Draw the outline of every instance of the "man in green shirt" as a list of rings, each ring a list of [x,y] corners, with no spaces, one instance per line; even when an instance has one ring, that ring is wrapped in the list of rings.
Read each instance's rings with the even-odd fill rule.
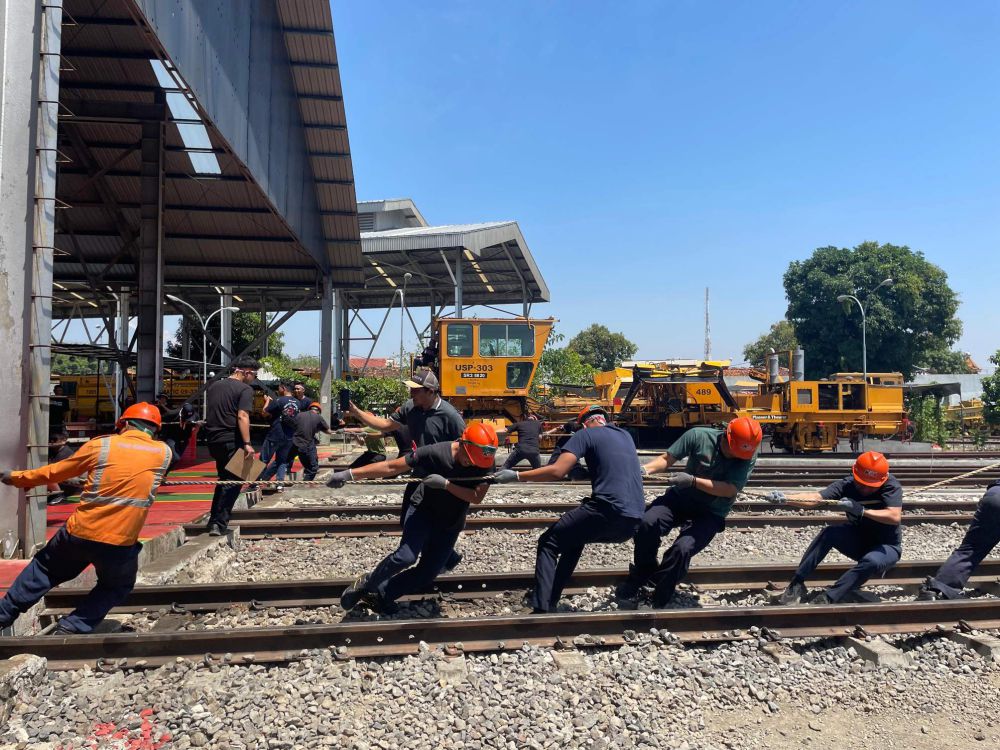
[[[362,430],[355,432],[355,436],[359,443],[365,446],[365,452],[355,460],[349,467],[351,469],[359,468],[374,463],[382,462],[386,460],[386,450],[384,434],[380,431],[373,428],[366,427]]]
[[[724,530],[726,517],[730,511],[737,495],[751,475],[762,436],[760,425],[750,418],[740,417],[729,422],[723,430],[707,427],[698,427],[688,430],[665,453],[646,464],[642,469],[648,475],[663,471],[682,460],[686,460],[684,471],[669,476],[670,489],[648,506],[635,537],[634,561],[628,579],[616,588],[616,594],[624,606],[637,606],[640,589],[649,581],[655,585],[651,604],[658,608],[668,606],[676,587],[686,574],[692,557],[706,547],[716,534]],[[681,528],[678,536],[657,565],[657,554],[662,538],[676,527]]]

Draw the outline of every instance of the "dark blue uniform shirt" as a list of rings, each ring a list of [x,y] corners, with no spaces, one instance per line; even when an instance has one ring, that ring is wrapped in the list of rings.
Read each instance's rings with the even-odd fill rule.
[[[630,518],[641,518],[646,510],[639,462],[634,442],[627,432],[616,426],[606,426],[580,430],[571,437],[562,450],[584,460],[591,475],[593,497],[611,505],[618,514]]]
[[[852,476],[836,481],[820,492],[822,498],[828,500],[851,499],[860,502],[866,510],[902,507],[903,501],[903,488],[897,479],[890,474],[886,482],[872,494],[863,496]],[[901,526],[881,523],[863,516],[858,522],[854,522],[864,534],[882,544],[901,545]]]

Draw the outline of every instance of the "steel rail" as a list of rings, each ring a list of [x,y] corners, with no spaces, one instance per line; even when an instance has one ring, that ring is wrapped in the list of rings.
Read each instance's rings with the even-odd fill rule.
[[[711,607],[669,610],[615,611],[611,612],[367,621],[345,621],[338,624],[244,629],[0,638],[0,659],[27,652],[46,658],[51,669],[72,669],[90,663],[113,668],[154,666],[181,658],[200,659],[206,664],[287,661],[308,657],[311,649],[333,649],[336,658],[416,654],[422,641],[430,646],[448,646],[467,652],[502,651],[528,644],[552,647],[572,641],[593,646],[616,646],[652,629],[666,630],[685,642],[711,642],[749,639],[751,627],[763,629],[773,638],[804,637],[843,637],[863,631],[872,634],[926,633],[962,627],[1000,629],[1000,599],[967,600],[849,605],[812,605],[781,607]]]
[[[231,515],[231,522],[263,520],[295,520],[364,517],[400,513],[400,504],[393,503],[377,505],[318,505],[254,507],[247,510],[235,510]],[[578,507],[579,503],[570,501],[530,502],[484,503],[470,507],[469,516],[499,512],[511,514],[530,512],[541,512],[560,513]],[[914,501],[904,503],[904,511],[946,512],[967,513],[974,512],[978,505],[978,501]],[[766,502],[749,502],[737,501],[732,508],[736,513],[781,510],[784,506]]]
[[[239,534],[242,539],[293,538],[396,535],[400,533],[399,517],[387,519],[306,520],[247,520],[239,523]],[[762,514],[730,514],[726,520],[726,528],[730,530],[756,529],[773,527],[798,528],[841,523],[845,521],[845,514],[766,515]],[[490,529],[526,532],[555,523],[557,516],[468,516],[463,530],[468,532]],[[925,524],[948,525],[952,524],[967,525],[974,515],[967,513],[948,514],[903,514],[902,526]],[[183,527],[186,535],[192,537],[207,533],[203,524],[188,524]]]
[[[113,613],[139,613],[168,609],[175,612],[208,612],[242,604],[250,605],[253,609],[318,607],[338,604],[343,590],[355,580],[349,577],[318,580],[287,580],[221,583],[137,586]],[[798,567],[790,562],[738,565],[703,565],[691,567],[684,581],[700,590],[781,590]],[[477,599],[503,592],[524,590],[534,585],[533,571],[516,572],[451,574],[438,577],[432,593],[455,599]],[[868,586],[917,586],[939,569],[943,560],[904,560],[893,567],[881,578],[869,581]],[[624,581],[628,573],[626,569],[598,568],[575,571],[567,587],[566,593],[584,591],[592,587],[608,587]],[[88,588],[62,588],[53,589],[45,598],[46,609],[40,615],[56,616],[74,609],[89,592]],[[810,579],[810,586],[829,586],[854,564],[845,563],[822,564]],[[982,561],[970,583],[971,587],[996,584],[1000,575],[1000,558]],[[426,593],[411,598],[427,598]]]

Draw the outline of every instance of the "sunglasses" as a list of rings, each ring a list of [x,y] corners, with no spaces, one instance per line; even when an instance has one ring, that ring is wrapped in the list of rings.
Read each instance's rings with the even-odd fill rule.
[[[460,440],[461,443],[473,446],[479,449],[486,456],[494,456],[498,450],[497,446],[489,445],[482,445],[469,440]]]

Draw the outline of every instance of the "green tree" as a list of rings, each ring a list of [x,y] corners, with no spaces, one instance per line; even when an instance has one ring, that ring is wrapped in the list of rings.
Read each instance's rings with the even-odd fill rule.
[[[69,375],[92,374],[97,372],[97,361],[83,357],[61,354],[53,354],[51,362],[51,372],[54,374]]]
[[[933,374],[969,374],[967,354],[957,350],[950,351],[942,350],[927,353],[916,365]]]
[[[538,367],[532,382],[531,395],[536,398],[540,396],[542,385],[550,386],[555,385],[554,392],[560,392],[559,385],[578,385],[582,386],[593,385],[593,376],[598,370],[582,361],[579,353],[571,350],[567,347],[558,347],[554,345],[560,343],[566,338],[561,334],[552,331],[539,361]]]
[[[914,368],[926,359],[948,351],[961,334],[962,327],[957,315],[958,297],[948,284],[946,272],[907,247],[867,241],[854,248],[823,247],[816,250],[808,260],[792,262],[784,276],[784,287],[789,303],[786,318],[793,323],[798,342],[806,351],[807,378],[822,378],[835,371],[860,371],[862,362],[861,341],[861,315],[853,301],[837,302],[838,295],[855,294],[864,303],[867,315],[867,355],[869,372],[900,371],[907,377],[911,376]],[[892,286],[870,293],[885,278],[893,279]]]
[[[232,326],[233,354],[239,353],[257,338],[261,329],[261,312],[239,312],[233,314]],[[167,355],[174,357],[182,357],[183,326],[188,325],[191,333],[190,359],[197,361],[202,360],[202,338],[200,326],[183,317],[179,322],[174,337],[167,345]],[[268,355],[281,358],[284,353],[284,332],[278,331],[268,336]],[[220,335],[219,315],[215,315],[210,322],[208,327],[210,335],[218,339]],[[251,356],[260,356],[260,347],[248,353]],[[215,348],[210,340],[208,347],[210,354]]]
[[[771,351],[778,352],[798,349],[798,342],[793,324],[787,320],[783,319],[771,325],[769,330],[744,347],[743,354],[745,361],[755,367],[762,368],[766,363],[766,357]]]
[[[636,352],[638,347],[620,332],[612,332],[605,326],[598,324],[593,324],[572,338],[566,347],[569,351],[577,353],[582,362],[600,371],[611,370],[618,366],[622,361],[630,359]]]
[[[992,375],[983,377],[981,381],[983,390],[982,399],[984,420],[990,425],[1000,425],[1000,349],[988,359],[991,363],[997,366],[997,370]]]

